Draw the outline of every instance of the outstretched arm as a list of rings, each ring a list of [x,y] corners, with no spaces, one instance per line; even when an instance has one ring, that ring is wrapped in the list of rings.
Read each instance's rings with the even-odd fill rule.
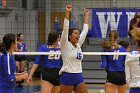
[[[39,56],[36,56],[36,58],[32,67],[28,78],[27,79],[27,83],[30,84],[32,83],[32,77],[35,71],[36,70],[41,59],[41,55],[37,55]],[[38,52],[43,52],[43,47],[41,45],[38,49]]]
[[[84,21],[83,30],[81,34],[80,35],[79,43],[81,47],[82,45],[85,40],[86,36],[88,32],[88,25],[89,15],[89,11],[86,9],[84,9]]]
[[[66,12],[64,22],[63,31],[61,36],[60,43],[61,47],[65,46],[65,45],[68,40],[68,36],[69,28],[69,24],[70,14],[72,10],[72,5],[67,5],[66,8]]]

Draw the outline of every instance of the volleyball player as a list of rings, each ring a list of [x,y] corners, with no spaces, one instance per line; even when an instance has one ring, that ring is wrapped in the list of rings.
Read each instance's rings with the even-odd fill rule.
[[[28,78],[27,81],[30,85],[32,81],[32,77],[35,71],[39,64],[40,63],[42,64],[42,68],[41,73],[42,73],[41,88],[41,93],[59,93],[60,89],[60,78],[59,71],[62,66],[62,57],[60,55],[52,54],[51,55],[41,56],[41,55],[36,57],[36,59],[33,65]],[[51,31],[53,32],[50,32],[48,36],[48,40],[47,44],[45,44],[39,47],[38,53],[39,52],[48,52],[52,53],[56,52],[60,52],[60,45],[59,47],[58,43],[60,39],[60,35],[59,32],[55,31]],[[40,62],[41,60],[42,62],[42,63]]]
[[[86,9],[84,9],[84,21],[83,30],[81,34],[80,33],[78,29],[76,28],[69,29],[69,23],[70,17],[69,17],[72,10],[72,5],[67,5],[66,8],[66,15],[65,15],[63,31],[61,36],[60,43],[61,52],[63,61],[63,65],[60,71],[61,75],[60,82],[60,93],[72,93],[72,91],[75,91],[77,93],[87,93],[86,85],[85,85],[83,77],[82,72],[81,60],[83,59],[83,55],[82,52],[81,47],[85,39],[88,32],[88,25],[89,11]]]
[[[9,33],[7,34],[3,37],[3,41],[0,45],[0,53],[1,51],[0,58],[0,93],[14,93],[15,83],[16,85],[16,80],[26,79],[26,77],[20,75],[23,75],[23,73],[16,73],[16,63],[14,58],[12,54],[12,52],[14,52],[17,46],[17,42],[16,35],[11,33]]]
[[[126,87],[127,87],[125,79],[125,69],[124,65],[125,63],[125,56],[123,55],[103,55],[101,56],[102,58],[102,67],[105,67],[106,68],[107,76],[105,86],[105,93],[116,93],[116,89],[118,89],[118,93],[126,93]],[[105,41],[101,43],[102,49],[103,47],[102,52],[126,52],[126,49],[122,46],[118,45],[117,41],[119,36],[117,31],[113,31],[115,30],[109,32],[109,41]]]
[[[16,65],[17,66],[16,71],[17,73],[26,73],[25,69],[25,59],[26,61],[25,55],[15,55]],[[19,33],[17,36],[17,47],[16,51],[19,52],[26,52],[27,50],[26,43],[24,41],[24,37],[23,33]],[[23,80],[20,81],[20,80],[16,82],[18,87],[22,87],[22,83],[25,81]],[[24,71],[25,71],[25,72],[24,72]]]
[[[129,85],[130,88],[129,93],[140,93],[140,55],[139,57],[140,51],[140,28],[133,28],[135,29],[131,30],[131,34],[133,39],[135,40],[137,49],[135,50],[134,50],[126,56],[125,66],[126,80]]]
[[[26,61],[25,55],[16,55],[15,57],[17,69],[17,72],[21,73],[19,72],[24,72],[25,68],[25,59]],[[24,41],[24,35],[21,33],[20,32],[17,36],[18,43],[17,41],[17,47],[16,51],[19,52],[26,52],[27,50],[26,43]]]
[[[132,37],[131,34],[131,30],[135,27],[139,27],[140,29],[140,12],[136,12],[134,16],[135,17],[131,19],[130,22],[128,34],[130,38]]]

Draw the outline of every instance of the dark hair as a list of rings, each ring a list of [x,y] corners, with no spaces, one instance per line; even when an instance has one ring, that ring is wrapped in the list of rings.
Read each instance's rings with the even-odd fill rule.
[[[60,35],[61,34],[57,31],[51,31],[50,33],[49,31],[48,39],[48,43],[46,44],[50,45],[54,45],[52,44],[55,43],[59,37]]]
[[[68,37],[68,41],[70,41],[70,40],[69,36],[72,35],[72,34],[74,30],[79,30],[76,28],[70,28],[69,30]]]
[[[139,46],[140,48],[140,40],[136,40],[138,48]]]
[[[131,32],[132,37],[136,42],[138,47],[140,47],[140,28],[136,27],[132,29]]]
[[[124,41],[120,41],[118,44],[125,47],[127,49],[128,48],[130,44],[128,42]]]
[[[21,35],[23,35],[23,33],[19,33],[18,35],[17,33],[17,41],[19,41]]]
[[[1,42],[0,44],[0,52],[6,51],[10,49],[12,43],[15,43],[16,37],[16,35],[12,33],[10,33],[6,34],[3,38],[2,44]]]
[[[101,43],[101,47],[104,49],[111,49],[111,48],[116,41],[119,37],[118,32],[115,30],[113,30],[108,33],[109,39],[109,41],[102,41]]]
[[[5,47],[3,43],[1,41],[0,44],[0,52],[3,52],[5,49]]]

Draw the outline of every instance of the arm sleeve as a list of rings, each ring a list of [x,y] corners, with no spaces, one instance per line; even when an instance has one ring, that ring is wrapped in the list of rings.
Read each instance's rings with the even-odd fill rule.
[[[65,17],[64,22],[63,30],[60,41],[60,45],[61,47],[65,46],[67,41],[68,41],[68,37],[69,27],[69,19],[68,21]]]
[[[107,56],[105,55],[101,55],[102,62],[101,63],[100,67],[102,68],[106,68],[107,66]],[[104,50],[101,50],[101,52],[104,52]]]
[[[129,85],[131,78],[130,70],[129,63],[130,59],[127,57],[126,56],[125,67],[125,71],[126,77],[126,81]]]
[[[15,82],[16,78],[15,80],[15,76],[14,73],[11,73],[12,68],[10,62],[10,54],[8,52],[7,54],[3,56],[3,63],[2,61],[3,65],[3,69],[5,74],[5,76],[8,82]]]
[[[37,55],[35,59],[34,64],[39,64],[39,63],[41,59],[41,55]],[[38,49],[38,52],[43,52],[43,47],[41,45]]]
[[[80,33],[79,45],[82,46],[83,42],[84,42],[88,32],[88,24],[84,24],[83,26],[83,30],[81,34]]]

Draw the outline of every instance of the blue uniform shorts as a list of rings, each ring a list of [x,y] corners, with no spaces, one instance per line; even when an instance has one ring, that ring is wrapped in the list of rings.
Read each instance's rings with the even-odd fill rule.
[[[71,73],[63,72],[60,77],[60,83],[66,85],[75,86],[83,82],[84,82],[83,76],[82,73]]]
[[[10,88],[0,87],[0,93],[15,93],[15,88]]]
[[[130,89],[129,93],[140,93],[140,88],[130,88]]]

